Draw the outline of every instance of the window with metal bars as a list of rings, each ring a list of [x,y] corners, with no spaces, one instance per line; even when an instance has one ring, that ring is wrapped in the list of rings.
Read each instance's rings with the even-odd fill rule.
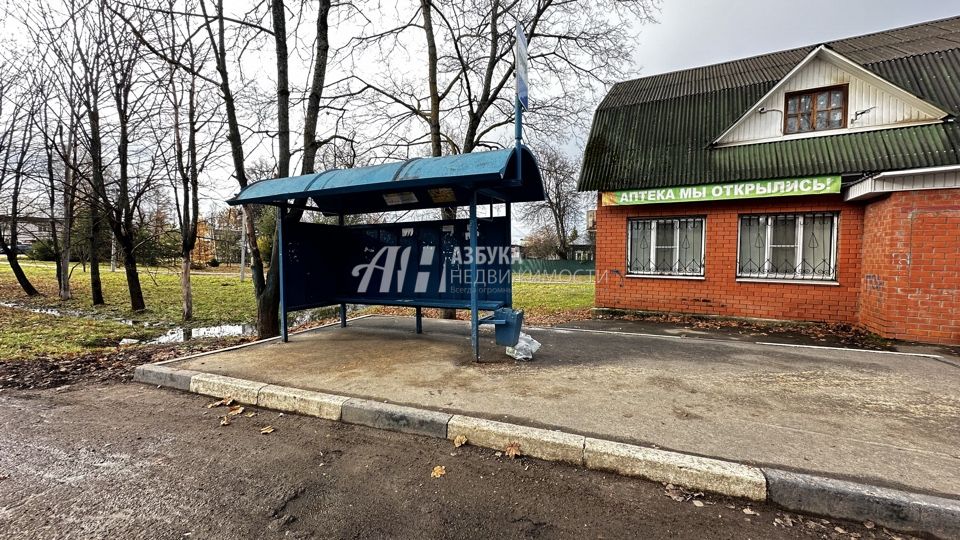
[[[629,274],[648,275],[669,275],[702,276],[704,272],[704,217],[688,217],[686,218],[638,219],[628,221],[628,258],[627,269]]]
[[[817,280],[836,280],[837,213],[806,213],[804,214],[752,215],[740,215],[738,259],[737,277],[758,278]]]

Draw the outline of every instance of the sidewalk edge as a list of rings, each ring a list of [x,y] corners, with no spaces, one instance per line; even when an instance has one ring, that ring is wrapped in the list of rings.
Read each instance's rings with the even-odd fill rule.
[[[230,397],[246,404],[330,420],[360,424],[377,428],[452,440],[462,434],[470,445],[503,451],[508,444],[518,443],[522,455],[636,477],[729,496],[773,503],[788,510],[856,521],[871,521],[888,528],[949,538],[960,537],[960,501],[766,467],[758,467],[735,462],[581,436],[564,432],[501,422],[463,415],[452,415],[432,410],[371,401],[180,369],[160,364],[146,364],[135,368],[133,381],[221,398]],[[292,395],[277,400],[276,393],[281,389]]]

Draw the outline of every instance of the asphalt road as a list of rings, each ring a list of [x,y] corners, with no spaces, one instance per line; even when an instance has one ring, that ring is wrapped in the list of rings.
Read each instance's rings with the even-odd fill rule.
[[[83,383],[58,390],[2,390],[0,401],[0,538],[271,538],[288,537],[359,538],[379,537],[420,538],[856,538],[888,538],[893,536],[877,528],[788,514],[768,505],[751,505],[745,514],[746,502],[712,496],[690,498],[690,493],[670,492],[684,501],[674,501],[662,485],[528,459],[512,459],[472,447],[455,448],[447,442],[261,410],[251,418],[239,413],[227,427],[219,425],[226,408],[207,409],[208,398],[129,383]],[[445,475],[433,479],[430,472],[438,465],[445,467]],[[264,436],[259,430],[269,424],[276,430]]]

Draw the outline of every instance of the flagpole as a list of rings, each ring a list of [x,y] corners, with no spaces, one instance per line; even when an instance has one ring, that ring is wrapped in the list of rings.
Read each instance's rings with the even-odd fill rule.
[[[515,97],[515,147],[517,170],[517,181],[519,182],[521,175],[521,157],[522,135],[522,109],[519,97]]]
[[[525,37],[523,36],[521,23],[518,17],[516,25],[515,40],[516,40],[515,49],[516,53],[515,60],[515,148],[516,170],[516,181],[519,185],[522,174],[521,157],[522,135],[522,123],[523,109],[520,96],[521,78],[527,74],[521,72],[521,63],[525,66],[526,62],[526,58],[521,58],[521,54],[526,54],[525,50],[520,49],[521,40],[525,41]]]

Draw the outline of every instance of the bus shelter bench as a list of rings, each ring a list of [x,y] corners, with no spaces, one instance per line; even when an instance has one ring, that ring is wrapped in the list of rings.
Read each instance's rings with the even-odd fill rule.
[[[445,299],[445,300],[421,298],[342,297],[337,299],[340,304],[341,328],[346,326],[346,304],[375,305],[409,307],[415,308],[416,322],[416,333],[422,334],[422,308],[451,309],[471,309],[469,299],[457,300]],[[479,319],[479,324],[493,324],[495,328],[495,335],[497,344],[507,346],[514,346],[518,342],[520,330],[522,326],[523,312],[504,307],[504,302],[498,301],[478,301],[477,306],[479,310],[492,311],[491,315]]]

